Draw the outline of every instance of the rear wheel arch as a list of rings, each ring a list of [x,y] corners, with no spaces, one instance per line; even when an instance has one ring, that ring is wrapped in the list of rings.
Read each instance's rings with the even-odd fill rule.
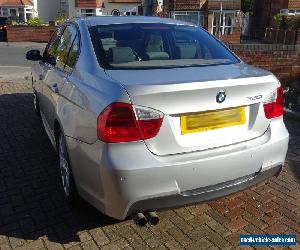
[[[78,193],[75,180],[73,175],[72,166],[70,162],[69,155],[68,145],[67,144],[63,130],[57,118],[54,122],[54,132],[56,148],[60,161],[61,161],[60,148],[60,136],[64,137],[63,138],[65,151],[66,153],[64,161],[68,163],[67,164],[69,171],[66,172],[70,173],[68,175],[68,191],[67,195],[65,192],[65,196],[68,202],[75,205],[81,201],[81,200]],[[63,188],[65,188],[64,185],[63,183]],[[61,166],[61,162],[60,163],[60,168]]]

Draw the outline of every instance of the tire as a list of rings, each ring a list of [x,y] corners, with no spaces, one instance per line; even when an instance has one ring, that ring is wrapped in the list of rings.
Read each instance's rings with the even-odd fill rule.
[[[40,104],[38,99],[37,96],[36,92],[34,90],[33,94],[34,98],[33,103],[35,112],[39,117],[40,115]]]
[[[73,175],[72,170],[69,159],[66,143],[64,135],[61,131],[59,131],[58,140],[58,148],[59,162],[61,178],[63,191],[65,198],[69,203],[73,205],[77,205],[80,199],[77,191],[76,186]]]

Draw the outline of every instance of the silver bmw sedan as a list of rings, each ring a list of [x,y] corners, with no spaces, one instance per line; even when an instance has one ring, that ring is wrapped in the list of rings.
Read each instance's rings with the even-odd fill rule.
[[[42,54],[35,49],[26,54],[28,60],[36,61],[32,69],[32,81],[35,111],[40,115],[47,133],[59,156],[63,191],[68,201],[75,202],[80,196],[105,214],[120,220],[137,215],[140,219],[156,217],[154,211],[197,203],[221,197],[247,188],[272,176],[278,176],[284,163],[288,147],[289,135],[283,121],[283,90],[277,78],[269,72],[247,65],[218,40],[201,28],[175,20],[152,17],[91,17],[82,19],[72,19],[57,29]]]

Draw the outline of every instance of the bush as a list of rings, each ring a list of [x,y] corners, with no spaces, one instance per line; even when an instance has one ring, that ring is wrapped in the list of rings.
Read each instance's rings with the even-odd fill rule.
[[[56,26],[57,25],[61,25],[67,21],[68,19],[69,18],[65,15],[61,15],[59,16],[55,19]]]
[[[43,22],[41,18],[37,17],[36,17],[32,19],[30,19],[27,21],[27,25],[32,26],[42,26],[43,24]]]
[[[275,15],[274,19],[277,29],[288,30],[294,31],[300,29],[300,17],[299,15],[293,16],[289,16],[280,14],[276,14],[278,15]]]
[[[286,92],[285,95],[285,107],[295,112],[299,112],[300,114],[300,81],[298,82],[296,82],[289,87],[288,87]]]

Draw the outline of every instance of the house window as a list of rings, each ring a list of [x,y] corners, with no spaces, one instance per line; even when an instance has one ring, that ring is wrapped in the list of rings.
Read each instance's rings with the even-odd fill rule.
[[[8,8],[2,8],[2,15],[4,16],[8,16]]]
[[[217,36],[218,35],[228,35],[233,34],[234,24],[234,19],[235,13],[233,12],[214,12],[213,15],[213,35]]]
[[[173,18],[173,19],[186,22],[191,23],[198,26],[203,27],[204,25],[204,14],[203,12],[195,11],[189,11],[185,12],[181,11],[173,11],[175,12],[171,12],[171,18]]]
[[[11,12],[8,14],[12,17],[18,16],[17,15],[17,9],[13,8],[11,8],[9,12]]]
[[[114,16],[120,16],[120,11],[116,9],[115,9],[113,10],[112,10],[111,14]]]
[[[124,12],[124,15],[127,16],[136,16],[137,14],[137,12],[135,11],[128,11]]]
[[[96,16],[96,9],[81,9],[81,16],[85,17],[92,16]]]
[[[25,11],[25,20],[23,21],[28,21],[29,19],[33,19],[34,15],[33,14],[33,8],[26,8]]]
[[[290,15],[294,16],[295,15],[299,15],[300,14],[300,10],[288,9],[282,9],[280,12],[281,14],[286,15]]]
[[[20,22],[24,22],[25,21],[24,12],[24,8],[19,8],[18,10],[19,14],[19,18]]]

